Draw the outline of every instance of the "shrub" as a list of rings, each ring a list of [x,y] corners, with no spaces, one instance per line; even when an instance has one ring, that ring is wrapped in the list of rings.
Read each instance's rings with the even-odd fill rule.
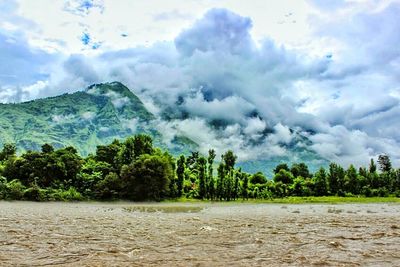
[[[377,192],[378,196],[381,197],[388,197],[389,195],[389,191],[386,189],[388,188],[382,187],[378,189]]]
[[[265,177],[263,173],[259,172],[255,173],[255,174],[251,176],[250,181],[251,184],[263,184],[267,182],[267,178]]]
[[[19,180],[14,179],[8,183],[7,184],[7,199],[14,200],[22,200],[24,195],[25,188]]]
[[[43,201],[47,200],[46,195],[46,190],[42,189],[38,186],[36,184],[31,187],[25,190],[24,193],[24,199],[28,200],[37,201]]]
[[[262,198],[265,199],[273,199],[273,194],[269,189],[265,188],[261,193]]]
[[[341,197],[345,197],[346,196],[346,192],[344,190],[340,189],[337,191],[337,196]]]
[[[83,200],[83,198],[81,194],[73,187],[70,187],[69,189],[65,191],[66,190],[58,189],[56,190],[50,195],[52,199],[56,200],[57,201],[72,201],[77,200],[75,201],[82,200]]]
[[[96,196],[101,199],[113,199],[117,198],[122,187],[120,178],[119,178],[117,174],[111,172],[102,180],[97,183],[96,186]]]
[[[362,195],[364,195],[366,197],[372,197],[372,191],[370,187],[368,186],[364,186],[361,191]]]
[[[0,176],[0,199],[6,199],[7,195],[7,181],[5,177]]]

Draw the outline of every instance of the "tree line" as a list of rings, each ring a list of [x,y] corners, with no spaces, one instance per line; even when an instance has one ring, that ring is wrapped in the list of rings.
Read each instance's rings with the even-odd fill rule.
[[[0,152],[0,199],[13,200],[72,200],[95,199],[100,200],[123,199],[138,201],[172,199],[181,197],[214,200],[261,199],[281,198],[288,196],[348,196],[363,195],[368,197],[395,195],[400,198],[400,169],[393,169],[388,155],[379,155],[378,165],[371,159],[369,166],[356,169],[352,164],[346,169],[335,163],[331,163],[327,169],[322,167],[313,174],[305,163],[286,164],[282,163],[275,167],[272,179],[267,179],[263,173],[249,174],[236,167],[237,157],[231,150],[224,153],[219,161],[216,160],[216,152],[211,148],[205,156],[196,151],[187,156],[182,155],[175,159],[170,153],[153,146],[152,138],[148,135],[138,134],[123,141],[115,140],[110,144],[97,146],[96,152],[83,159],[73,146],[57,149],[48,144],[44,144],[40,151],[28,151],[17,157],[15,144],[5,144]]]

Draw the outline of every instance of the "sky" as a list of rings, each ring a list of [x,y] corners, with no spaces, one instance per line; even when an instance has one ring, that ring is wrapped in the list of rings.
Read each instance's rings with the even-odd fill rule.
[[[312,140],[311,149],[327,159],[346,165],[351,164],[364,165],[381,153],[388,153],[395,166],[400,166],[400,44],[400,1],[380,0],[150,0],[75,0],[71,1],[49,0],[1,0],[0,5],[0,103],[19,102],[81,90],[93,83],[113,81],[121,81],[142,99],[149,110],[156,114],[172,113],[168,121],[163,120],[158,123],[160,130],[185,134],[200,144],[223,149],[232,148],[244,159],[286,154],[282,144],[289,143],[296,136],[288,129],[293,129]],[[249,145],[262,137],[266,129],[273,129],[273,133],[258,146]],[[208,124],[216,119],[228,122],[226,127],[215,129]],[[190,118],[181,119],[184,113],[192,114]]]

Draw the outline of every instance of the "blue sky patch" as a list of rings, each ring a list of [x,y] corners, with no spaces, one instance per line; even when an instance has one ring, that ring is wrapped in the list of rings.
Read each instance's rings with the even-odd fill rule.
[[[91,39],[90,35],[88,34],[90,33],[83,33],[81,37],[81,40],[84,45],[88,45],[90,43]]]

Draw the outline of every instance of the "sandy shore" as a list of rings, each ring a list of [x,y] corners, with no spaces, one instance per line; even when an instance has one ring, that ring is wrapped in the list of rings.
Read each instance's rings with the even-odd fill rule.
[[[308,204],[294,205],[272,204],[197,204],[168,203],[162,204],[104,203],[43,203],[21,202],[0,202],[0,266],[159,266],[400,266],[400,204],[350,204],[332,205]]]

